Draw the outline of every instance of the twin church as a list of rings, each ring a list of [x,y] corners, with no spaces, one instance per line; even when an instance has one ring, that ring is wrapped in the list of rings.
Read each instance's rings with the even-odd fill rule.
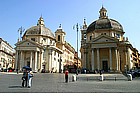
[[[41,15],[38,21],[36,26],[32,26],[32,27],[26,30],[22,38],[22,40],[20,40],[15,44],[16,46],[16,53],[15,68],[16,68],[21,71],[23,66],[27,66],[31,67],[33,72],[40,72],[43,70],[46,72],[57,72],[61,73],[67,65],[74,65],[75,50],[67,41],[66,43],[65,36],[66,34],[63,30],[60,24],[59,28],[56,30],[55,35],[54,35],[50,29],[45,26],[44,20]]]
[[[89,69],[90,71],[101,70],[113,72],[119,72],[139,67],[140,61],[140,56],[137,49],[132,46],[128,39],[124,37],[125,33],[122,26],[117,20],[111,19],[107,16],[107,10],[102,6],[99,12],[99,19],[92,22],[88,27],[85,19],[83,26],[81,30],[81,46],[80,50],[81,54],[81,63],[82,63],[81,67]],[[21,40],[16,43],[16,53],[15,68],[22,69],[22,67],[26,65],[32,67],[34,72],[39,72],[43,69],[48,72],[62,72],[65,66],[74,64],[75,50],[69,43],[65,41],[65,37],[66,33],[63,30],[61,26],[57,29],[54,35],[49,28],[45,27],[44,19],[41,16],[38,21],[36,26],[32,26],[32,27],[26,30]]]
[[[102,7],[99,12],[99,19],[98,19],[93,22],[88,26],[87,25],[85,20],[84,19],[84,24],[82,29],[81,32],[81,47],[80,52],[81,50],[81,55],[82,67],[87,68],[92,71],[99,70],[103,70],[107,72],[110,71],[115,72],[119,72],[129,70],[134,68],[138,68],[140,63],[140,54],[139,54],[137,49],[133,48],[132,44],[128,41],[128,38],[125,38],[124,35],[125,33],[121,24],[117,21],[113,19],[110,19],[107,15],[107,11],[102,5]]]

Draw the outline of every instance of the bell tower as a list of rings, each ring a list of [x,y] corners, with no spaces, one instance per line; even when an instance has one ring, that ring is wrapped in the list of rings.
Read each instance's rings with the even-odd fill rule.
[[[81,38],[82,40],[86,40],[86,32],[87,28],[86,19],[84,17],[84,22],[83,26],[81,30],[81,36],[82,34]]]
[[[63,31],[62,26],[61,24],[60,24],[58,29],[57,29],[55,33],[56,41],[56,42],[60,44],[64,44],[65,42],[65,37],[66,33]]]

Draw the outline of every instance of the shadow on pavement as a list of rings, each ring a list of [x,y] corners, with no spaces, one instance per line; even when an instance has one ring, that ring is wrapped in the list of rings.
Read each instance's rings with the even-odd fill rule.
[[[22,86],[16,85],[14,86],[9,86],[9,88],[24,88]]]

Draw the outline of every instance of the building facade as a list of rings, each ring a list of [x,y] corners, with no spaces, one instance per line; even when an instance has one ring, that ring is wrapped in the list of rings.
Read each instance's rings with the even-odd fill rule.
[[[131,69],[136,66],[137,68],[138,62],[138,55],[136,55],[138,52],[132,45],[128,40],[128,38],[124,39],[124,33],[125,33],[121,24],[117,21],[113,19],[108,18],[107,14],[107,10],[102,6],[102,7],[99,12],[100,15],[98,20],[92,22],[88,27],[85,20],[84,21],[83,27],[81,31],[81,47],[80,52],[81,50],[81,56],[82,66],[83,68],[87,68],[92,71],[99,70],[109,71],[118,72],[127,70]]]
[[[56,47],[55,37],[51,30],[45,27],[44,20],[41,16],[38,21],[37,26],[34,26],[28,29],[27,29],[22,38],[23,39],[16,43],[16,59],[15,63],[16,63],[15,67],[20,70],[22,70],[22,67],[27,65],[27,66],[31,67],[34,72],[39,72],[43,70],[43,69],[47,71],[45,72],[58,72],[62,69],[61,66],[61,58],[62,50]]]
[[[66,33],[63,31],[61,27],[59,27],[55,33],[55,36],[51,31],[51,30],[46,27],[45,26],[44,19],[41,17],[40,17],[37,23],[37,25],[30,28],[26,30],[22,38],[22,40],[20,40],[15,44],[16,46],[16,55],[15,66],[18,70],[22,70],[23,65],[24,66],[28,66],[32,68],[33,72],[40,72],[43,70],[47,72],[63,72],[64,66],[67,64],[72,64],[73,62],[74,55],[75,51],[73,47],[71,47],[71,45],[65,41],[65,37]]]
[[[59,29],[57,29],[55,33],[56,41],[56,47],[62,50],[63,51],[62,56],[62,65],[64,71],[66,67],[67,69],[68,67],[71,66],[75,65],[74,64],[75,49],[65,40],[66,33],[64,32],[61,26],[60,24]]]
[[[0,69],[6,69],[10,68],[14,69],[14,50],[12,46],[6,41],[4,41],[1,37],[0,39]]]

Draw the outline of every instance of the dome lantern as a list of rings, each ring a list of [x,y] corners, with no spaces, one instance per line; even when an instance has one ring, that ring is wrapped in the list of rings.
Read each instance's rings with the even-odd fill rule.
[[[37,26],[41,25],[39,26],[45,26],[44,19],[42,18],[42,14],[38,21]]]
[[[96,30],[101,30],[99,31],[103,30],[104,33],[104,30],[111,30],[109,29],[114,30],[118,32],[124,33],[122,25],[117,21],[113,19],[108,18],[107,14],[107,10],[102,6],[102,7],[99,12],[100,14],[99,19],[93,22],[89,25],[87,29],[87,33],[90,33]]]
[[[38,35],[41,36],[39,35],[49,37],[53,39],[55,38],[54,35],[49,28],[45,27],[44,20],[42,17],[43,16],[41,16],[38,21],[37,24],[37,26],[33,26],[25,31],[24,36],[23,34],[24,39],[26,36]]]
[[[102,7],[99,12],[100,13],[100,17],[98,18],[108,18],[106,14],[107,14],[107,10],[102,6]]]

